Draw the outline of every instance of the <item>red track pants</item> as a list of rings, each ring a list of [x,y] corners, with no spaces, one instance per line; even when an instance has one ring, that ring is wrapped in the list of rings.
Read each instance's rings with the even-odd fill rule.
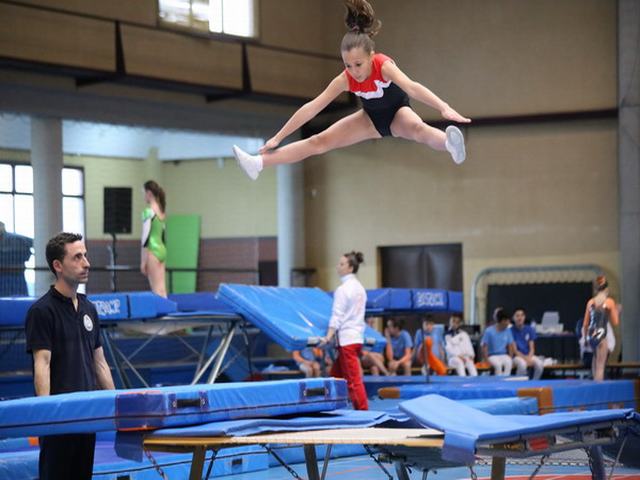
[[[338,378],[344,378],[347,382],[349,394],[354,409],[359,410],[368,410],[368,401],[362,378],[362,372],[359,358],[362,350],[362,344],[352,344],[350,345],[337,347],[338,356],[331,370],[331,376]]]

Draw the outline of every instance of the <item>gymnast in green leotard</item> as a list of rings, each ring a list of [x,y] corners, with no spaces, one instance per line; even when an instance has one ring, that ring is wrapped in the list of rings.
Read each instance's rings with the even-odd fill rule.
[[[142,233],[141,271],[148,279],[152,291],[163,297],[167,297],[165,278],[166,247],[164,242],[165,222],[165,213],[166,199],[164,190],[153,179],[144,183],[144,191],[145,201],[148,206],[143,212],[142,217],[143,224]]]

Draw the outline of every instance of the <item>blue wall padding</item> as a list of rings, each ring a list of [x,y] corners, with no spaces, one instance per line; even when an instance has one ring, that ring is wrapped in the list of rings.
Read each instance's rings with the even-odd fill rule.
[[[446,290],[430,289],[412,289],[411,293],[412,295],[412,306],[414,310],[445,311],[447,311],[449,307],[448,302],[448,293]]]
[[[218,299],[214,293],[206,292],[198,292],[200,293],[178,294],[170,294],[168,299],[174,301],[177,305],[178,311],[183,312],[199,312],[203,311],[224,312],[231,314],[235,313],[232,308],[230,308],[228,304]]]
[[[391,288],[390,290],[389,310],[409,310],[413,308],[411,290],[409,289]]]
[[[442,311],[463,312],[463,295],[461,292],[449,291],[438,289],[413,289],[393,288],[367,289],[367,309],[372,310],[413,310]]]
[[[311,344],[315,344],[327,331],[332,309],[332,299],[323,291],[317,288],[289,288],[265,287],[231,284],[221,284],[217,295],[246,319],[260,329],[274,341],[287,350],[300,350]],[[386,343],[384,337],[374,329],[365,327],[365,343],[381,346]]]
[[[404,385],[399,387],[400,397],[406,399],[414,398],[429,394],[437,394],[455,400],[501,398],[517,396],[519,389],[530,388],[548,387],[552,389],[553,406],[556,411],[580,409],[605,409],[611,406],[634,408],[636,404],[635,393],[635,385],[633,380],[612,380],[597,382],[582,380],[539,380],[537,381],[518,381],[476,382],[449,384],[437,383],[417,385]]]
[[[43,397],[33,397],[0,402],[0,437],[18,437],[70,433],[87,433],[120,429],[149,429],[200,424],[210,422],[261,416],[266,417],[289,414],[332,410],[346,407],[348,398],[346,381],[337,379],[306,379],[274,382],[231,383],[158,388],[150,389],[79,392]]]
[[[121,320],[129,318],[129,309],[128,298],[125,294],[117,293],[107,293],[103,294],[92,294],[87,297],[95,306],[101,321],[108,320]]]
[[[400,409],[426,427],[438,429],[446,434],[442,454],[444,460],[471,464],[475,462],[475,453],[477,442],[482,440],[492,442],[529,434],[543,433],[581,425],[592,425],[620,420],[633,419],[633,409],[624,409],[555,413],[540,416],[534,415],[493,415],[438,395],[429,395],[403,402],[399,405]]]
[[[24,325],[27,311],[37,299],[33,297],[0,297],[0,325],[9,326],[20,325]]]
[[[449,307],[449,311],[454,312],[458,312],[462,313],[464,310],[464,298],[462,292],[449,291],[448,294]]]

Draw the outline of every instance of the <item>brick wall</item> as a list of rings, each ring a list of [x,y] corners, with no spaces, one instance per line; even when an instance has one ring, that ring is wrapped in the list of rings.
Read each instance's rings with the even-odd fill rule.
[[[277,261],[277,239],[273,237],[242,237],[244,238],[201,239],[198,268],[205,268],[258,270],[259,262]],[[134,271],[118,271],[116,277],[118,290],[148,290],[147,279],[139,272],[140,258],[140,243],[136,240],[118,240],[116,245],[117,257],[117,264],[131,267]],[[199,272],[197,280],[197,291],[216,291],[220,282],[255,284],[259,282],[259,274],[252,272]],[[111,240],[97,240],[87,239],[88,255],[93,267],[104,267],[110,264],[109,249],[111,245]],[[111,291],[111,272],[100,272],[93,270],[87,289],[89,293]]]

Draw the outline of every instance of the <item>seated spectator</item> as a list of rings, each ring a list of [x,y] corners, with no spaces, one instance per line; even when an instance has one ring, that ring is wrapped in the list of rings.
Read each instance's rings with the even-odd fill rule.
[[[446,367],[444,366],[445,356],[443,341],[442,330],[438,330],[433,320],[427,317],[422,321],[422,328],[416,331],[414,337],[414,348],[413,363],[417,366],[422,367],[422,373],[426,375],[426,368],[424,354],[426,339],[431,339],[431,352],[432,356],[428,366],[438,374],[442,375],[446,375]]]
[[[486,329],[481,341],[481,345],[483,356],[494,369],[496,375],[506,376],[511,374],[513,363],[512,358],[514,354],[515,345],[512,333],[510,328],[510,315],[502,309],[496,312],[496,323],[490,326]]]
[[[385,345],[377,346],[363,345],[361,357],[361,364],[363,369],[369,369],[371,375],[383,375],[388,376],[389,374],[384,362],[384,355]],[[366,317],[365,321],[370,328],[378,330],[377,322],[383,320],[378,317]]]
[[[524,308],[518,308],[514,311],[513,318],[513,324],[511,330],[515,343],[515,354],[513,362],[516,368],[516,375],[526,375],[528,367],[533,367],[533,379],[536,380],[542,377],[544,365],[543,358],[535,355],[535,340],[537,336],[534,328],[529,325],[525,324],[526,314]]]
[[[293,360],[297,363],[298,369],[302,371],[307,378],[314,377],[321,377],[321,365],[319,360],[322,360],[323,350],[316,348],[308,347],[302,350],[294,350],[292,353]]]
[[[450,316],[449,323],[449,328],[444,337],[445,347],[448,362],[448,366],[454,368],[458,376],[466,376],[468,371],[468,376],[478,376],[474,361],[475,357],[475,352],[469,336],[465,331],[460,328],[463,322],[460,314],[455,313]]]
[[[321,348],[316,348],[315,350],[317,353],[316,360],[320,363],[321,367],[321,377],[329,377],[331,369],[333,366],[334,361],[337,354],[334,343],[330,343]]]
[[[371,375],[383,375],[388,376],[389,372],[384,363],[384,358],[383,354],[373,349],[369,346],[364,346],[362,351],[361,362],[363,368],[370,370]]]
[[[402,369],[404,375],[411,375],[411,363],[413,346],[411,336],[407,331],[403,329],[404,323],[401,319],[389,319],[384,332],[387,342],[385,353],[387,361],[387,366],[390,375],[396,375],[398,370]]]

